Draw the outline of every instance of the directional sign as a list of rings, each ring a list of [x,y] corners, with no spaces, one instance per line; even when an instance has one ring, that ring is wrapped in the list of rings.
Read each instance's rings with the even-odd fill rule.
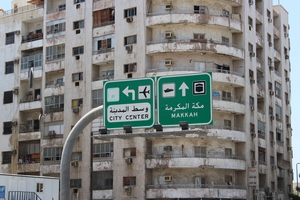
[[[104,87],[104,124],[109,130],[116,129],[122,129],[124,125],[129,125],[133,128],[149,128],[153,126],[154,122],[154,105],[155,107],[154,98],[154,78],[142,78],[140,79],[131,79],[112,81],[105,82]]]
[[[172,126],[179,126],[179,123],[183,121],[187,121],[189,125],[209,125],[213,123],[212,94],[212,73],[204,73],[200,74],[190,74],[167,76],[158,77],[157,82],[157,97],[158,123],[165,127]]]

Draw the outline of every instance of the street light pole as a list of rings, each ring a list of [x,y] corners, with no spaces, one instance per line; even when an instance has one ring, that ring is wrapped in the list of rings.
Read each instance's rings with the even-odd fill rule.
[[[298,169],[298,164],[300,164],[300,163],[297,163],[296,166],[296,170],[297,180],[297,184],[296,188],[297,194],[298,196],[298,189],[297,191],[298,187],[298,176],[299,178]]]

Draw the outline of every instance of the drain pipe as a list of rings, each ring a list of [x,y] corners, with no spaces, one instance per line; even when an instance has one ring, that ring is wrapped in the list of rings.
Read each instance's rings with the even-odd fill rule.
[[[72,129],[67,138],[63,148],[62,156],[61,161],[60,182],[60,200],[70,200],[70,167],[71,157],[72,151],[78,137],[85,127],[95,119],[101,115],[102,115],[103,111],[103,106],[99,106],[99,107],[93,109],[84,115],[75,125]]]

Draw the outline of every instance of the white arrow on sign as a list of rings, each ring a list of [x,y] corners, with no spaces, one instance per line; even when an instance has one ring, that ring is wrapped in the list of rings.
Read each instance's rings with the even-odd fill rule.
[[[185,84],[187,83],[183,82],[179,88],[179,90],[182,90],[182,96],[186,96],[186,90],[190,88]]]
[[[129,90],[129,86],[128,86],[122,91],[128,98],[130,92],[131,94],[132,92],[132,100],[135,100],[135,91],[133,90]]]

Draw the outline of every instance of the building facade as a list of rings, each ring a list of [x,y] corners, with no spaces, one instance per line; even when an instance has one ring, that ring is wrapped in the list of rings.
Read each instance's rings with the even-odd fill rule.
[[[214,124],[207,126],[191,126],[183,135],[180,127],[164,128],[160,136],[146,137],[147,132],[156,132],[155,129],[134,129],[132,133],[145,133],[135,137],[119,137],[125,134],[123,130],[108,131],[114,137],[103,140],[98,130],[104,124],[101,116],[84,129],[73,150],[71,168],[71,199],[147,199],[151,200],[200,199],[274,199],[279,200],[288,199],[288,195],[292,190],[293,173],[292,168],[290,86],[290,75],[291,67],[289,57],[290,46],[289,35],[288,13],[281,5],[273,5],[272,0],[148,0],[130,1],[107,0],[14,0],[10,11],[0,12],[0,53],[2,114],[0,118],[0,127],[3,131],[0,142],[0,173],[26,174],[60,177],[60,162],[63,145],[71,129],[83,115],[103,102],[103,81],[191,73],[212,72],[213,82],[213,104]]]

